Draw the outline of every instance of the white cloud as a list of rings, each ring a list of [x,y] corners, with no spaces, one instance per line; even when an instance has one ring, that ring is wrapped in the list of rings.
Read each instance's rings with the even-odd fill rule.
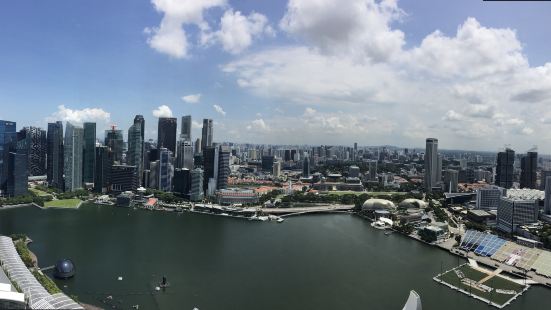
[[[270,128],[261,117],[252,121],[246,128],[247,130],[262,131],[269,131],[270,129]]]
[[[221,19],[221,29],[215,33],[211,35],[211,38],[216,40],[221,43],[224,50],[232,54],[238,54],[247,48],[252,44],[253,38],[257,38],[263,35],[274,35],[274,31],[268,24],[268,19],[264,15],[254,12],[247,16],[242,15],[240,11],[234,11],[230,9],[225,12]]]
[[[192,121],[192,127],[198,129],[202,128],[202,124],[200,122],[193,120]]]
[[[443,118],[443,120],[450,121],[458,121],[463,119],[463,116],[459,113],[453,110],[449,110],[445,115]]]
[[[225,6],[226,0],[151,0],[152,3],[157,11],[163,14],[161,22],[158,27],[146,28],[145,32],[148,36],[147,42],[150,47],[160,52],[176,58],[183,58],[188,56],[189,46],[188,36],[184,27],[187,25],[196,25],[204,32],[209,31],[209,26],[203,17],[204,11],[211,8]]]
[[[110,121],[110,113],[100,108],[85,108],[80,110],[68,108],[63,105],[59,105],[58,110],[45,119],[49,122],[57,121],[61,120],[62,121],[70,122],[76,125],[80,125],[85,122],[102,122],[106,124]]]
[[[221,114],[223,116],[227,115],[226,114],[226,113],[221,106],[215,104],[214,106],[213,104],[213,107],[217,113]]]
[[[285,15],[280,23],[280,27],[289,34],[302,38],[324,51],[331,54],[349,54],[356,58],[367,58],[376,61],[387,60],[399,52],[404,44],[404,35],[402,31],[390,29],[390,23],[398,19],[402,15],[402,11],[398,8],[396,0],[385,0],[381,1],[369,0],[319,0],[315,1],[289,0]]]
[[[161,105],[152,111],[153,116],[157,118],[166,117],[172,117],[173,115],[172,110],[166,105]]]
[[[181,97],[181,98],[184,102],[193,104],[198,103],[199,103],[201,98],[201,94],[199,93],[197,94],[192,94]]]

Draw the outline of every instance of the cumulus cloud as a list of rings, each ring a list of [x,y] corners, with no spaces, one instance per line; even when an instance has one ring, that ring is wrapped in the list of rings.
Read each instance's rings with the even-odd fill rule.
[[[166,117],[172,117],[173,115],[172,110],[166,105],[161,105],[152,111],[153,116],[157,118]]]
[[[186,102],[187,103],[196,104],[194,103],[199,103],[201,98],[201,94],[199,93],[197,94],[192,94],[181,97],[182,101]]]
[[[245,50],[252,44],[253,38],[258,38],[264,35],[274,35],[274,31],[268,23],[268,19],[264,15],[254,12],[246,16],[239,11],[234,11],[230,9],[225,12],[221,19],[221,29],[207,37],[205,43],[216,41],[220,43],[224,50],[232,54],[237,54]]]
[[[289,34],[304,39],[327,53],[340,55],[344,53],[359,58],[366,57],[375,61],[387,60],[400,51],[405,42],[403,31],[390,29],[390,23],[396,20],[402,15],[402,11],[398,8],[396,0],[385,0],[381,1],[369,0],[325,0],[313,1],[289,0],[286,13],[280,23],[280,27]]]
[[[148,36],[147,42],[151,48],[175,58],[183,58],[189,55],[189,45],[188,36],[184,27],[188,25],[195,25],[204,32],[209,31],[210,27],[203,17],[204,11],[211,8],[225,6],[226,0],[182,0],[178,1],[172,0],[152,0],[152,3],[157,11],[163,15],[160,25],[156,27],[147,27],[144,31]]]
[[[192,121],[192,127],[198,129],[202,128],[202,124],[200,122],[193,120]]]
[[[64,105],[59,105],[58,110],[45,119],[49,122],[59,121],[63,121],[70,122],[74,124],[81,124],[85,122],[99,122],[108,123],[110,120],[110,113],[100,108],[94,108],[74,109],[68,108]]]
[[[262,131],[269,131],[270,129],[270,128],[261,117],[252,121],[246,128],[247,130]]]
[[[217,113],[221,114],[223,116],[227,115],[226,114],[226,113],[221,106],[215,104],[214,106],[213,104],[213,107]]]
[[[551,139],[551,115],[546,114],[551,101],[551,63],[535,67],[530,65],[514,29],[486,27],[474,18],[466,18],[451,35],[437,30],[424,38],[419,45],[406,48],[403,32],[395,28],[404,14],[395,1],[355,0],[327,0],[309,1],[289,0],[286,12],[279,25],[282,30],[298,42],[294,45],[272,47],[234,59],[221,67],[226,74],[234,77],[238,86],[258,96],[308,106],[303,116],[307,120],[293,125],[311,129],[315,124],[321,135],[324,128],[339,132],[352,123],[364,128],[370,139],[375,138],[373,128],[364,124],[379,123],[384,119],[391,119],[386,125],[388,136],[398,143],[418,145],[419,139],[439,133],[439,137],[455,147],[484,148],[511,143],[508,133],[528,135],[537,131],[540,138]],[[378,120],[358,119],[358,111],[369,111],[370,115],[379,116]],[[277,119],[263,119],[276,128]],[[529,119],[542,120],[526,126]],[[526,138],[518,143],[535,144]]]

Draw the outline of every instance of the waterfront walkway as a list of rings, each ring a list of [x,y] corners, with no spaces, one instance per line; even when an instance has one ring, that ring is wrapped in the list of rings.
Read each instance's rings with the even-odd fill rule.
[[[349,211],[353,209],[355,205],[326,205],[322,206],[305,207],[285,208],[262,208],[258,210],[265,214],[281,215],[281,217],[287,216],[304,214],[313,213],[325,213]]]
[[[10,281],[19,287],[24,294],[30,308],[33,309],[85,309],[63,293],[50,294],[37,280],[34,276],[24,264],[17,252],[13,242],[11,238],[4,236],[0,236],[0,263]]]

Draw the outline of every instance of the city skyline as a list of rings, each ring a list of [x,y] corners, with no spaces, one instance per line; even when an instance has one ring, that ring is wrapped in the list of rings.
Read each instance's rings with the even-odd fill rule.
[[[200,137],[201,119],[214,119],[215,140],[269,144],[330,144],[393,145],[421,148],[424,138],[434,136],[441,140],[440,148],[482,151],[495,151],[507,144],[521,154],[538,144],[540,153],[551,153],[549,128],[551,116],[546,108],[551,98],[549,52],[551,48],[541,30],[550,24],[545,19],[551,9],[548,3],[489,3],[475,0],[457,3],[351,0],[336,6],[337,1],[325,1],[323,9],[310,2],[276,1],[260,4],[253,1],[201,1],[168,3],[156,1],[126,1],[94,7],[62,1],[56,2],[63,10],[25,1],[7,4],[0,14],[3,25],[1,32],[8,39],[0,57],[10,60],[0,78],[0,101],[13,107],[1,112],[0,119],[17,121],[19,125],[46,128],[48,122],[60,120],[80,125],[85,122],[97,122],[100,134],[113,123],[126,134],[134,115],[143,113],[146,124],[145,139],[155,138],[157,117],[177,117],[193,114],[192,137]],[[330,17],[341,35],[337,36],[319,21]],[[41,44],[46,50],[38,55],[28,44]],[[162,27],[164,20],[177,25],[169,29]],[[325,15],[333,11],[343,14]]]

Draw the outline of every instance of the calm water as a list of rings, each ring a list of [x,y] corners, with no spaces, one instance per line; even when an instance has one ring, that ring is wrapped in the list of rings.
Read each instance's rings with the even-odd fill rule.
[[[459,259],[443,251],[416,242],[396,234],[388,236],[370,227],[369,223],[350,215],[313,215],[290,218],[281,224],[256,222],[194,214],[180,214],[123,209],[105,206],[86,206],[78,210],[41,210],[33,207],[0,211],[0,234],[25,233],[34,240],[30,248],[38,255],[40,266],[53,265],[58,258],[70,257],[77,267],[77,275],[71,280],[57,282],[66,293],[77,295],[81,301],[106,307],[101,300],[112,294],[119,308],[127,309],[134,304],[140,304],[142,309],[191,309],[196,306],[202,310],[217,309],[401,309],[411,288],[421,294],[424,309],[495,309],[436,283],[431,278],[440,271],[441,263],[446,269],[457,264]],[[506,309],[551,309],[551,290],[539,287],[533,287]],[[154,292],[153,288],[160,280],[166,274],[171,285],[165,292]],[[118,281],[117,276],[122,276],[124,281]]]

